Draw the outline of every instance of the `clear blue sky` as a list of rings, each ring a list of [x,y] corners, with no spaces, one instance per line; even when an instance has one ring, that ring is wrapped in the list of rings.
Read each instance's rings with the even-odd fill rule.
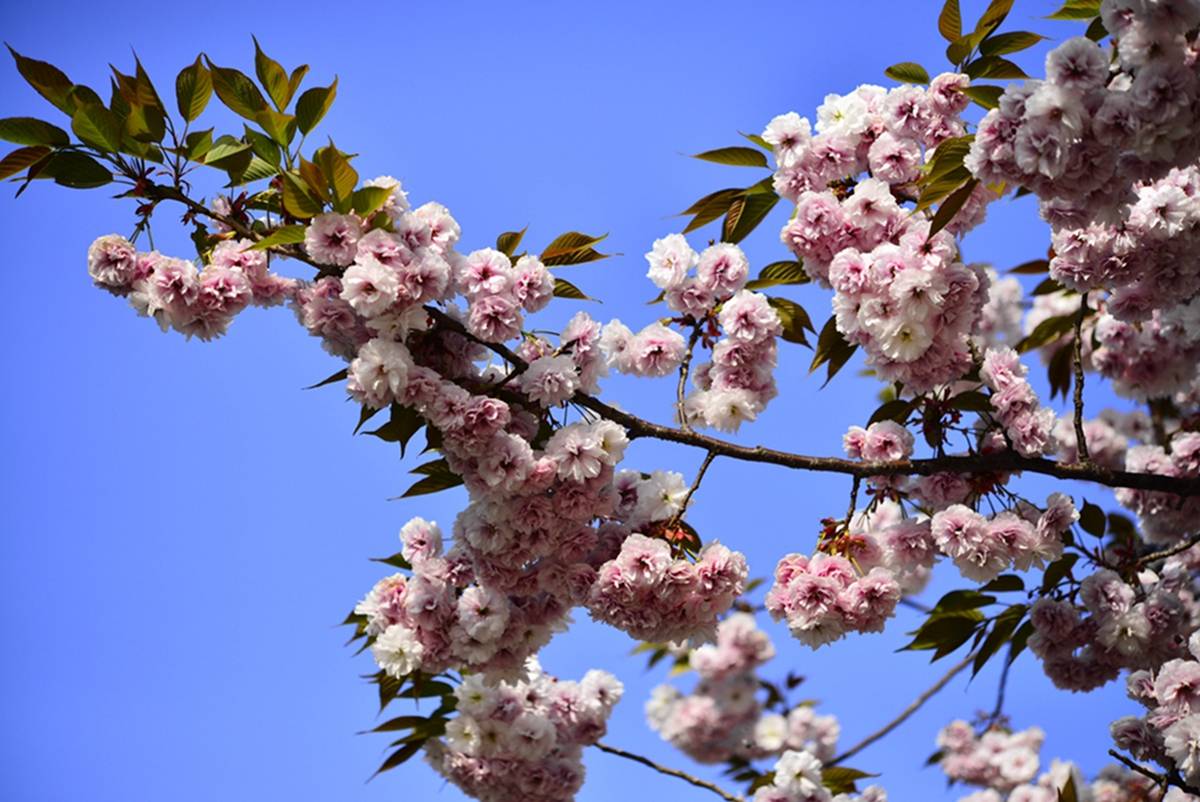
[[[7,642],[0,668],[0,798],[23,801],[460,799],[422,764],[363,783],[383,756],[384,737],[354,735],[377,720],[367,656],[353,657],[336,623],[383,572],[366,557],[394,552],[398,527],[417,514],[448,524],[464,501],[459,491],[408,501],[390,501],[410,480],[394,447],[350,434],[357,414],[338,388],[300,391],[340,367],[279,308],[242,315],[227,338],[207,345],[167,335],[88,283],[84,251],[96,235],[130,230],[130,204],[38,183],[19,200],[0,192],[0,225],[12,302],[0,318],[0,354],[4,368],[0,502],[0,626]],[[339,97],[321,130],[353,153],[363,177],[387,172],[402,178],[413,199],[445,202],[464,227],[463,250],[490,245],[497,233],[529,224],[535,246],[568,229],[611,233],[607,247],[625,255],[566,274],[605,305],[586,307],[597,318],[621,317],[636,328],[651,320],[643,254],[654,239],[682,225],[671,216],[708,191],[753,180],[749,171],[700,163],[680,155],[729,144],[788,109],[812,116],[823,95],[882,79],[885,65],[910,58],[941,69],[935,3],[752,3],[463,3],[287,4],[286,14],[247,4],[79,3],[46,0],[6,8],[4,37],[22,53],[56,62],[76,80],[106,87],[105,64],[130,67],[133,46],[165,95],[179,69],[204,50],[218,63],[252,70],[251,32],[283,64],[310,63],[312,86],[340,77]],[[748,553],[753,575],[768,575],[781,553],[811,549],[821,518],[845,510],[846,480],[717,461],[690,517],[700,531]],[[905,612],[884,636],[854,637],[814,654],[771,625],[781,655],[764,673],[781,678],[789,668],[811,678],[799,692],[841,718],[847,745],[892,716],[945,669],[914,653],[893,654],[917,619]],[[848,369],[823,391],[805,374],[809,351],[787,345],[778,372],[782,395],[743,439],[810,453],[836,453],[846,426],[867,420],[877,388]],[[1118,686],[1086,697],[1055,692],[1028,654],[1014,668],[1008,708],[1017,727],[1040,723],[1049,733],[1043,756],[1077,759],[1090,773],[1104,764],[1108,722],[1131,708]],[[957,798],[936,769],[921,769],[940,725],[993,704],[997,676],[992,665],[969,686],[960,678],[894,736],[855,759],[855,766],[878,772],[896,800]],[[549,671],[571,678],[594,666],[615,671],[627,686],[607,740],[670,764],[688,764],[644,725],[641,705],[664,674],[625,656],[633,642],[583,619],[543,654]],[[1027,199],[995,206],[988,227],[967,240],[967,256],[1007,267],[1044,254],[1048,236]],[[591,752],[582,801],[708,795],[610,756]],[[607,381],[606,392],[629,408],[666,420],[670,382]],[[0,70],[1,115],[55,116],[6,62]],[[628,455],[630,466],[694,471],[700,454],[639,442]],[[1076,29],[1040,19],[1054,4],[1022,0],[1009,23],[1064,37]],[[785,255],[775,236],[783,207],[746,245],[756,267]],[[192,247],[165,209],[155,232],[160,249],[186,256]],[[784,293],[806,305],[818,326],[828,315],[828,294],[806,286]],[[554,326],[579,307],[558,300],[541,320]],[[943,571],[934,591],[953,585]]]

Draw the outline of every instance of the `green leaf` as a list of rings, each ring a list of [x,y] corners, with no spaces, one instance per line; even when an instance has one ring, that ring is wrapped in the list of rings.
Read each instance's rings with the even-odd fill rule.
[[[265,250],[275,246],[301,243],[305,240],[306,226],[298,224],[279,227],[267,236],[250,247],[250,250]],[[322,386],[318,384],[313,386]]]
[[[972,62],[965,67],[964,72],[973,80],[981,78],[1010,79],[1025,78],[1030,77],[1016,63],[999,56],[985,56]]]
[[[962,21],[958,0],[946,0],[938,17],[938,30],[945,39],[953,44],[962,36]]]
[[[372,777],[392,769],[402,764],[417,754],[424,744],[424,740],[416,740],[405,744],[390,755],[380,766]]]
[[[328,111],[336,95],[336,90],[338,81],[336,76],[330,86],[312,88],[304,92],[297,101],[295,113],[297,124],[302,134],[306,135],[313,130]]]
[[[69,135],[64,131],[56,126],[35,118],[26,117],[0,118],[0,140],[11,142],[19,145],[60,147],[69,144],[70,140]]]
[[[1004,88],[1000,86],[990,85],[976,85],[963,88],[959,90],[961,92],[982,108],[990,110],[998,107],[1000,98],[1003,94]]]
[[[1009,270],[1008,273],[1013,274],[1032,275],[1046,273],[1049,269],[1049,262],[1045,259],[1038,259],[1023,263]]]
[[[884,403],[875,410],[868,421],[868,425],[884,420],[891,420],[903,424],[911,413],[915,404],[914,400],[893,399]]]
[[[1068,776],[1066,783],[1057,792],[1057,802],[1078,802],[1078,795],[1075,782],[1075,776],[1073,771]]]
[[[1067,0],[1061,8],[1046,18],[1053,20],[1089,20],[1100,15],[1101,0]]]
[[[976,610],[981,607],[987,606],[997,601],[995,597],[973,590],[965,589],[952,591],[943,595],[934,607],[933,614],[938,615],[949,613],[958,613]]]
[[[809,370],[810,374],[815,371],[822,365],[827,365],[826,385],[853,354],[857,350],[857,346],[849,344],[836,326],[836,318],[831,316],[824,325],[818,337],[818,342]]]
[[[369,730],[369,732],[391,732],[415,728],[428,722],[427,718],[423,716],[408,715],[410,716],[401,716],[393,718]]]
[[[38,174],[39,178],[50,178],[60,185],[78,189],[93,188],[105,185],[111,182],[113,177],[110,171],[90,156],[76,151],[63,151],[56,153],[47,160]]]
[[[762,193],[750,194],[736,200],[729,206],[722,229],[722,242],[739,243],[754,230],[778,203],[780,197],[772,192],[768,194]]]
[[[401,449],[402,458],[408,443],[411,439],[425,424],[424,419],[414,410],[408,407],[393,403],[391,407],[389,421],[382,426],[365,434],[377,437],[386,442],[399,442]]]
[[[821,775],[822,784],[834,794],[848,794],[855,793],[857,789],[855,784],[857,780],[879,776],[879,775],[848,767],[836,766],[822,768]]]
[[[1055,340],[1073,330],[1076,315],[1072,314],[1049,317],[1040,322],[1029,335],[1022,339],[1016,346],[1017,353],[1026,353]]]
[[[249,162],[252,155],[251,146],[247,143],[227,135],[222,135],[204,155],[204,164],[226,170],[238,164],[242,170]]]
[[[207,106],[213,91],[212,77],[198,55],[195,62],[181,70],[176,79],[176,97],[178,111],[185,121],[190,122],[198,118]]]
[[[424,478],[414,484],[404,492],[400,498],[406,498],[438,492],[463,484],[463,479],[452,471],[444,458],[417,467],[410,472],[417,474],[423,474]]]
[[[74,114],[75,106],[69,95],[73,84],[66,74],[51,64],[22,56],[13,47],[7,46],[15,61],[18,71],[22,76],[36,91],[57,108],[69,115]]]
[[[797,303],[786,298],[768,297],[768,303],[776,312],[783,327],[782,336],[787,341],[809,346],[805,333],[806,329],[815,333],[810,317],[804,308]]]
[[[1023,603],[1010,607],[996,618],[988,635],[984,640],[977,653],[973,663],[972,676],[976,675],[993,655],[997,653],[1002,646],[1007,643],[1021,622],[1028,608]]]
[[[975,188],[979,183],[977,179],[972,178],[955,191],[943,201],[933,218],[928,236],[932,236],[941,230],[952,221],[954,217],[970,197]]]
[[[733,166],[768,167],[768,163],[766,157],[762,151],[745,147],[735,146],[711,150],[692,155],[694,158],[716,163]]]
[[[1105,26],[1102,17],[1097,16],[1090,23],[1084,35],[1093,41],[1099,42],[1109,36],[1109,32]]]
[[[570,231],[557,237],[543,250],[540,257],[543,261],[570,254],[594,245],[605,239],[608,235],[593,236],[574,231]]]
[[[213,146],[213,128],[205,130],[192,132],[187,135],[183,148],[184,154],[188,159],[195,161],[200,161],[203,157]]]
[[[567,298],[577,300],[593,300],[574,285],[564,279],[556,277],[554,281],[553,296],[558,297]]]
[[[971,610],[938,616],[928,619],[914,634],[914,639],[907,645],[902,647],[901,651],[931,650],[935,652],[933,659],[938,659],[954,651],[971,638],[984,623],[982,615],[976,610]]]
[[[289,79],[288,75],[281,65],[265,54],[256,37],[252,36],[255,49],[255,65],[257,77],[278,110],[282,112],[287,106],[291,98]]]
[[[1073,368],[1073,343],[1065,342],[1056,348],[1047,365],[1047,376],[1051,389],[1051,400],[1061,394],[1065,400],[1071,388]]]
[[[303,389],[314,389],[331,384],[346,380],[348,376],[348,369],[344,368],[337,372],[315,384],[314,384]],[[301,240],[303,239],[303,226],[288,227],[291,228],[300,228]],[[262,243],[258,243],[250,249],[259,249]]]
[[[277,168],[281,165],[282,156],[279,146],[269,137],[256,130],[244,125],[243,140],[249,144],[255,155]]]
[[[1080,556],[1074,553],[1067,553],[1047,567],[1043,575],[1041,589],[1044,594],[1056,587],[1064,578],[1070,574],[1074,564]]]
[[[342,213],[350,211],[351,197],[358,180],[358,174],[350,164],[349,159],[331,143],[317,150],[312,161],[318,166],[326,180],[337,210]]]
[[[289,97],[294,97],[303,79],[307,74],[309,70],[309,65],[301,65],[293,70],[289,78]]]
[[[32,146],[19,148],[11,152],[0,160],[0,180],[7,178],[37,163],[53,152],[49,147],[41,146]]]
[[[386,203],[391,194],[391,189],[387,187],[381,187],[367,186],[354,191],[351,198],[351,205],[354,212],[365,219],[369,218]]]
[[[930,80],[929,74],[923,66],[914,62],[902,62],[892,65],[885,70],[886,76],[900,82],[914,84],[928,84]]]
[[[121,149],[122,137],[122,124],[113,112],[102,106],[85,105],[77,108],[72,120],[72,129],[81,141],[103,151],[115,153]]]
[[[295,119],[292,115],[282,113],[270,108],[265,108],[256,115],[255,120],[277,145],[285,148],[294,136],[296,128]]]
[[[996,56],[1020,52],[1036,45],[1046,38],[1036,33],[1023,31],[1017,31],[1000,34],[984,40],[980,45],[980,53],[984,56]]]
[[[949,407],[964,411],[985,412],[992,410],[989,398],[979,391],[966,391],[953,397],[949,402]]]
[[[283,180],[283,205],[288,214],[301,219],[311,218],[321,213],[324,209],[323,205],[320,200],[313,196],[304,180],[292,172],[283,172],[282,176]]]
[[[805,271],[801,262],[797,261],[777,261],[769,264],[763,268],[755,279],[748,282],[745,287],[750,290],[757,290],[780,285],[799,285],[808,283],[812,280]]]
[[[748,134],[739,132],[743,137],[768,153],[773,153],[774,151],[773,146],[764,139],[761,135],[755,134]]]
[[[698,200],[681,214],[686,215],[695,215],[683,230],[685,234],[725,215],[733,203],[744,195],[744,190],[739,188],[727,188],[709,194]]]
[[[267,108],[266,101],[257,87],[250,78],[236,69],[219,67],[208,60],[207,65],[211,73],[213,87],[219,99],[232,111],[242,117],[255,122],[258,114]]]
[[[412,568],[411,564],[404,557],[402,552],[398,552],[388,557],[380,558],[370,558],[372,561],[381,563],[407,570]]]
[[[1014,574],[1005,574],[997,577],[980,588],[981,591],[998,592],[1019,592],[1025,589],[1024,581],[1018,576]]]
[[[1011,10],[1014,4],[1014,0],[992,0],[976,24],[973,36],[975,42],[980,42],[990,35],[1003,21]]]
[[[1099,538],[1103,538],[1106,531],[1106,517],[1104,511],[1098,506],[1085,500],[1079,516],[1079,524],[1083,530]]]
[[[498,236],[496,242],[496,249],[511,258],[514,254],[519,246],[527,229],[527,227],[517,231],[513,231],[505,232]]]

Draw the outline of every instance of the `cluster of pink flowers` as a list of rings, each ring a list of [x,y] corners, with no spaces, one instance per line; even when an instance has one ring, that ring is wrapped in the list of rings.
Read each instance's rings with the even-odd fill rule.
[[[1031,651],[1041,659],[1047,676],[1061,689],[1085,692],[1115,679],[1122,669],[1153,668],[1179,655],[1199,609],[1194,601],[1191,575],[1196,557],[1180,555],[1167,561],[1160,575],[1148,570],[1140,573],[1136,585],[1130,585],[1112,570],[1102,569],[1082,580],[1078,594],[1082,607],[1069,600],[1045,597],[1036,601],[1029,612],[1034,631],[1027,642]]]
[[[687,423],[734,433],[744,421],[753,421],[777,393],[773,372],[777,359],[777,339],[783,330],[778,314],[765,296],[745,289],[750,265],[740,248],[731,243],[716,243],[697,255],[681,233],[658,239],[646,257],[649,263],[648,277],[662,289],[667,306],[682,315],[682,325],[704,327],[707,335],[718,324],[722,335],[712,346],[712,361],[700,364],[691,373],[694,389],[687,397],[683,413]],[[618,319],[606,325],[601,342],[610,366],[623,373],[641,376],[663,376],[677,370],[689,351],[683,336],[656,322],[635,334]]]
[[[1121,488],[1114,493],[1120,503],[1138,515],[1143,537],[1151,543],[1166,544],[1177,543],[1200,531],[1200,498],[1179,496],[1158,492]],[[1177,433],[1170,442],[1170,452],[1158,445],[1139,445],[1129,449],[1125,462],[1125,470],[1180,477],[1200,477],[1200,432]]]
[[[992,391],[989,401],[997,419],[1015,450],[1023,456],[1037,456],[1054,451],[1053,430],[1056,419],[1054,411],[1040,406],[1036,394],[1025,377],[1028,371],[1012,348],[1004,346],[986,350],[980,372],[981,379]]]
[[[950,780],[1006,791],[1031,780],[1036,776],[1039,766],[1038,756],[1045,734],[1039,727],[1033,727],[1020,732],[1009,732],[1000,728],[991,728],[978,735],[968,722],[958,720],[948,725],[939,732],[937,741],[940,751],[940,766]]]
[[[967,506],[958,503],[938,512],[931,519],[931,534],[939,550],[950,558],[963,576],[981,582],[988,582],[1010,568],[1022,571],[1034,566],[1042,567],[1060,556],[1063,549],[1063,536],[1078,518],[1078,514],[1070,498],[1060,493],[1052,493],[1043,512],[1030,505],[1019,505],[1017,509],[999,512],[989,519]]]
[[[1096,802],[1193,802],[1198,798],[1174,787],[1164,794],[1154,782],[1145,776],[1115,765],[1106,766],[1091,783],[1085,781],[1078,767],[1071,763],[1055,759],[1048,770],[1037,777],[1036,781],[1003,790],[987,788],[960,798],[959,802],[1055,802],[1062,798],[1061,793],[1069,780],[1073,780],[1077,799]]]
[[[752,802],[887,802],[887,795],[882,787],[873,785],[856,794],[834,794],[823,785],[822,772],[824,767],[822,760],[812,753],[804,750],[788,750],[783,753],[773,767],[771,783],[759,788],[752,798]]]
[[[1096,346],[1090,353],[1091,365],[1102,375],[1112,381],[1114,389],[1118,394],[1141,401],[1170,397],[1193,387],[1200,373],[1200,328],[1190,325],[1191,315],[1200,312],[1200,302],[1194,299],[1190,304],[1171,310],[1174,314],[1155,311],[1144,321],[1137,323],[1123,322],[1106,311],[1097,318],[1094,330]]]
[[[775,620],[785,620],[792,635],[813,648],[838,640],[851,631],[879,632],[892,615],[901,596],[901,589],[892,572],[880,566],[861,574],[850,561],[840,556],[819,553],[811,557],[793,553],[784,556],[776,566],[773,584],[766,597],[766,609]]]
[[[767,635],[757,628],[753,615],[738,612],[723,620],[717,630],[716,642],[698,647],[688,652],[688,664],[700,677],[700,683],[686,696],[669,684],[656,687],[645,707],[648,722],[663,738],[700,763],[717,763],[736,757],[749,760],[780,754],[786,749],[807,750],[823,761],[833,758],[840,729],[835,717],[817,715],[811,706],[797,706],[784,715],[765,711],[757,696],[761,683],[755,670],[775,656],[775,649]]]
[[[1090,459],[1094,464],[1116,470],[1124,467],[1128,446],[1128,438],[1117,430],[1110,422],[1102,418],[1083,420],[1083,428]],[[1071,463],[1078,461],[1078,446],[1073,417],[1059,417],[1052,430],[1052,436],[1057,448],[1057,455],[1062,462]]]
[[[153,317],[163,330],[173,329],[186,336],[209,340],[222,335],[236,315],[250,305],[267,307],[278,304],[295,292],[298,282],[269,272],[267,253],[249,248],[254,244],[246,240],[223,240],[211,251],[209,263],[199,270],[192,261],[164,256],[156,251],[139,253],[127,239],[113,233],[96,239],[88,250],[88,271],[96,285],[116,295],[127,297],[135,310],[141,315]]]
[[[608,716],[624,691],[620,682],[609,673],[591,669],[580,682],[560,681],[542,672],[535,660],[530,660],[524,679],[488,685],[476,675],[468,675],[456,689],[457,716],[447,723],[444,737],[424,744],[429,764],[468,795],[485,802],[569,802],[582,785],[585,772],[581,760],[582,748],[596,743],[606,732]]]
[[[601,566],[587,600],[587,606],[593,618],[610,624],[641,640],[662,641],[680,641],[692,638],[712,638],[718,617],[729,609],[736,597],[743,592],[748,570],[744,556],[715,542],[705,546],[694,563],[682,558],[674,558],[667,541],[633,533],[621,545],[619,555]]]
[[[898,584],[903,595],[917,594],[928,583],[938,552],[931,533],[929,518],[924,516],[905,516],[902,505],[896,501],[885,500],[853,516],[842,540],[845,553],[861,571],[870,572],[876,569],[886,569]]]
[[[1200,784],[1200,661],[1200,634],[1193,633],[1188,643],[1189,655],[1167,661],[1155,669],[1133,671],[1127,678],[1128,695],[1147,709],[1145,715],[1124,717],[1112,723],[1111,732],[1117,746],[1133,755],[1136,759],[1155,762],[1170,771],[1178,771],[1189,784]]]

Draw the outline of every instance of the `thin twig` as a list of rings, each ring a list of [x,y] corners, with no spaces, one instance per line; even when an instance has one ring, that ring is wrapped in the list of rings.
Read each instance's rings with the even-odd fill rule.
[[[690,433],[691,429],[686,417],[685,405],[686,385],[695,346],[701,334],[701,324],[697,323],[690,336],[687,345],[687,349],[680,365],[677,389],[677,411],[680,428]]]
[[[988,721],[993,724],[1000,720],[1003,713],[1006,691],[1010,668],[1012,664],[1012,658],[1005,660],[1001,673],[998,685],[997,699],[994,708],[989,717]]]
[[[975,658],[975,653],[971,652],[944,675],[933,685],[921,694],[897,716],[878,730],[868,736],[855,745],[833,759],[828,765],[836,765],[854,756],[870,745],[884,737],[902,724],[943,688],[959,673],[969,665]]]
[[[932,613],[932,608],[927,605],[908,597],[901,597],[898,603],[902,605],[926,614]]]
[[[1144,556],[1138,559],[1135,567],[1139,568],[1161,559],[1165,559],[1188,550],[1200,543],[1200,535],[1195,535],[1187,540],[1174,546]]]
[[[718,455],[746,461],[774,464],[795,469],[839,473],[863,477],[878,476],[987,473],[1030,472],[1066,479],[1092,482],[1110,487],[1120,487],[1169,493],[1182,496],[1200,496],[1200,479],[1111,470],[1097,465],[1067,464],[1045,459],[1024,457],[1012,451],[878,462],[863,462],[840,458],[801,455],[758,446],[745,446],[713,437],[651,422],[614,407],[590,395],[578,392],[573,399],[575,403],[623,426],[632,438],[649,437],[713,451]],[[503,344],[486,342],[471,335],[461,323],[434,306],[423,307],[438,324],[488,348],[522,370],[528,364]]]
[[[1077,461],[1085,465],[1090,463],[1090,456],[1083,425],[1084,411],[1083,393],[1084,389],[1084,374],[1082,354],[1082,329],[1084,320],[1088,312],[1088,295],[1086,292],[1081,295],[1080,306],[1075,322],[1075,337],[1073,349],[1074,373],[1074,426],[1077,439],[1077,446],[1076,451]]]
[[[742,798],[731,794],[713,784],[682,771],[664,766],[642,756],[602,743],[596,743],[596,748],[604,752],[637,762],[667,776],[679,778],[692,785],[713,792],[729,802],[745,802]]]
[[[717,455],[713,451],[708,451],[698,470],[695,478],[682,501],[678,510],[673,517],[673,522],[677,522],[682,519],[688,508],[691,500],[693,496],[698,489],[709,467]]]
[[[846,516],[846,526],[848,531],[852,519],[855,513],[856,509],[858,494],[860,489],[861,477],[854,476],[852,482],[849,504]]]

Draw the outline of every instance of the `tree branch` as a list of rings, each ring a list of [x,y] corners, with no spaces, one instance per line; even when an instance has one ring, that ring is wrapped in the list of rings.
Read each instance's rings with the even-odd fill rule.
[[[836,765],[852,757],[870,745],[884,737],[898,727],[950,682],[953,678],[970,664],[976,656],[974,652],[969,652],[966,657],[956,664],[941,678],[933,685],[924,692],[898,715],[885,725],[830,761],[827,765]]]
[[[1200,535],[1196,535],[1183,542],[1162,550],[1145,555],[1137,560],[1136,565],[1139,568],[1161,559],[1165,559],[1188,550],[1200,542]]]
[[[746,446],[709,436],[651,422],[614,407],[590,395],[577,392],[573,402],[625,427],[631,438],[649,437],[708,450],[718,455],[746,461],[775,464],[794,469],[847,474],[862,477],[876,476],[989,473],[1002,472],[1031,472],[1065,479],[1091,482],[1111,487],[1120,487],[1168,493],[1184,496],[1200,496],[1200,479],[1111,470],[1097,465],[1067,464],[1041,458],[1022,457],[1014,451],[880,462],[860,462],[842,458],[801,455],[758,446]],[[522,370],[528,366],[519,356],[502,344],[485,342],[475,337],[459,322],[432,305],[424,309],[438,323],[488,348]]]
[[[692,785],[713,792],[728,802],[744,802],[743,798],[730,794],[716,785],[679,770],[667,767],[657,763],[645,757],[602,743],[596,743],[595,747],[601,751],[639,763],[665,775],[679,778]]]
[[[1082,326],[1088,311],[1088,295],[1085,291],[1081,296],[1080,305],[1075,323],[1075,337],[1073,347],[1074,375],[1074,426],[1077,439],[1076,457],[1078,462],[1086,465],[1090,463],[1090,456],[1083,425],[1084,409],[1083,393],[1084,387],[1084,373],[1082,357]]]
[[[680,365],[677,389],[677,410],[679,426],[684,431],[691,431],[685,412],[685,404],[686,386],[695,347],[701,333],[701,324],[697,323],[687,343],[687,349]]]

